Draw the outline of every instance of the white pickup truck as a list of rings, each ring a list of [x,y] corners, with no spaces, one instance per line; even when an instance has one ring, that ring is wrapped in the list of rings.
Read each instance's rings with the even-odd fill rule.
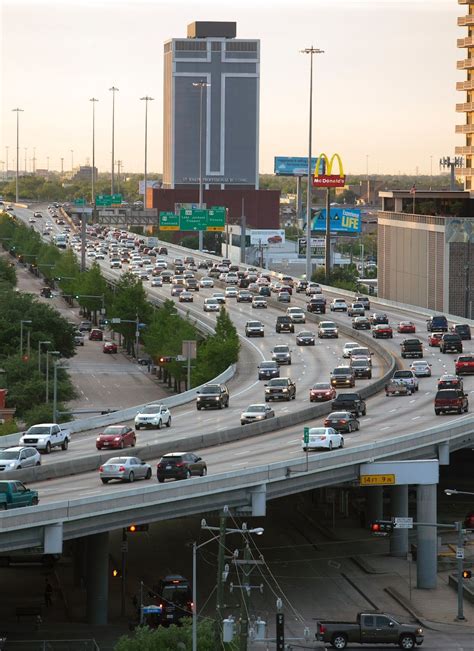
[[[19,445],[28,447],[32,447],[49,454],[54,447],[61,447],[62,450],[67,450],[71,437],[71,433],[69,429],[62,429],[60,425],[53,423],[44,423],[31,426],[23,435],[19,441]]]

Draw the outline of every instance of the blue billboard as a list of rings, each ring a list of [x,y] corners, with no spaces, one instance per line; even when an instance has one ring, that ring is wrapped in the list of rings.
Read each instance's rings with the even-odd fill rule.
[[[307,176],[308,172],[308,157],[274,157],[274,172],[276,175],[287,176]],[[311,171],[313,173],[318,158],[312,158]],[[324,173],[324,159],[321,159],[320,166],[320,173]]]
[[[330,229],[332,233],[360,233],[362,224],[361,209],[348,209],[335,207],[330,209]],[[326,209],[316,211],[312,223],[312,231],[326,231]]]

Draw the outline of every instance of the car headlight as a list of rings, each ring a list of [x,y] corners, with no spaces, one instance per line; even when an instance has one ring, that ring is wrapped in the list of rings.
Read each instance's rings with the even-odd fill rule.
[[[416,634],[420,635],[423,634],[423,628],[419,627],[421,628],[419,628],[416,630]]]
[[[8,464],[6,464],[10,467],[15,467],[16,463],[17,462],[11,462]]]
[[[213,398],[216,400],[219,400],[219,396],[217,396]]]
[[[100,437],[97,437],[96,441],[99,442],[101,440]]]
[[[288,389],[284,388],[283,387],[282,392],[288,392]]]
[[[199,396],[198,398],[197,396],[197,401],[201,401],[202,398]]]
[[[114,441],[120,441],[120,437],[114,437]]]

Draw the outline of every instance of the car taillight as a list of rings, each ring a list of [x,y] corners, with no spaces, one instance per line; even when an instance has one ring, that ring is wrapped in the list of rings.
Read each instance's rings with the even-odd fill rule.
[[[105,467],[101,466],[99,468],[99,472],[103,472],[104,468]]]
[[[327,437],[325,436],[320,436],[320,440],[326,440]]]
[[[125,466],[119,466],[119,472],[124,472],[126,470]]]
[[[338,421],[340,425],[341,424],[345,424],[347,421],[343,419]]]
[[[176,463],[175,466],[178,467],[183,467],[184,465],[184,463],[180,462],[181,463]]]
[[[326,628],[325,625],[324,625],[320,623],[319,625],[319,629],[320,633],[324,634],[326,632]]]

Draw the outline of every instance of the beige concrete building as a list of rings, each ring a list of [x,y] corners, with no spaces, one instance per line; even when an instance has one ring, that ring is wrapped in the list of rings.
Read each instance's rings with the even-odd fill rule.
[[[474,190],[474,169],[473,165],[474,147],[473,143],[474,131],[474,0],[458,0],[458,4],[466,6],[466,15],[458,18],[458,26],[467,28],[467,35],[457,40],[458,48],[466,48],[466,58],[457,61],[457,69],[466,72],[466,79],[456,84],[457,90],[465,94],[465,101],[456,105],[457,112],[465,114],[465,123],[455,127],[456,133],[465,135],[465,145],[455,147],[455,154],[465,156],[465,167],[456,171],[465,178],[465,189]]]
[[[468,217],[474,213],[469,192],[417,192],[414,196],[408,191],[380,192],[383,207],[378,216],[378,295],[382,298],[429,309],[442,313],[472,317],[474,295],[470,290],[474,285],[474,258],[471,251],[474,240],[474,217]]]

